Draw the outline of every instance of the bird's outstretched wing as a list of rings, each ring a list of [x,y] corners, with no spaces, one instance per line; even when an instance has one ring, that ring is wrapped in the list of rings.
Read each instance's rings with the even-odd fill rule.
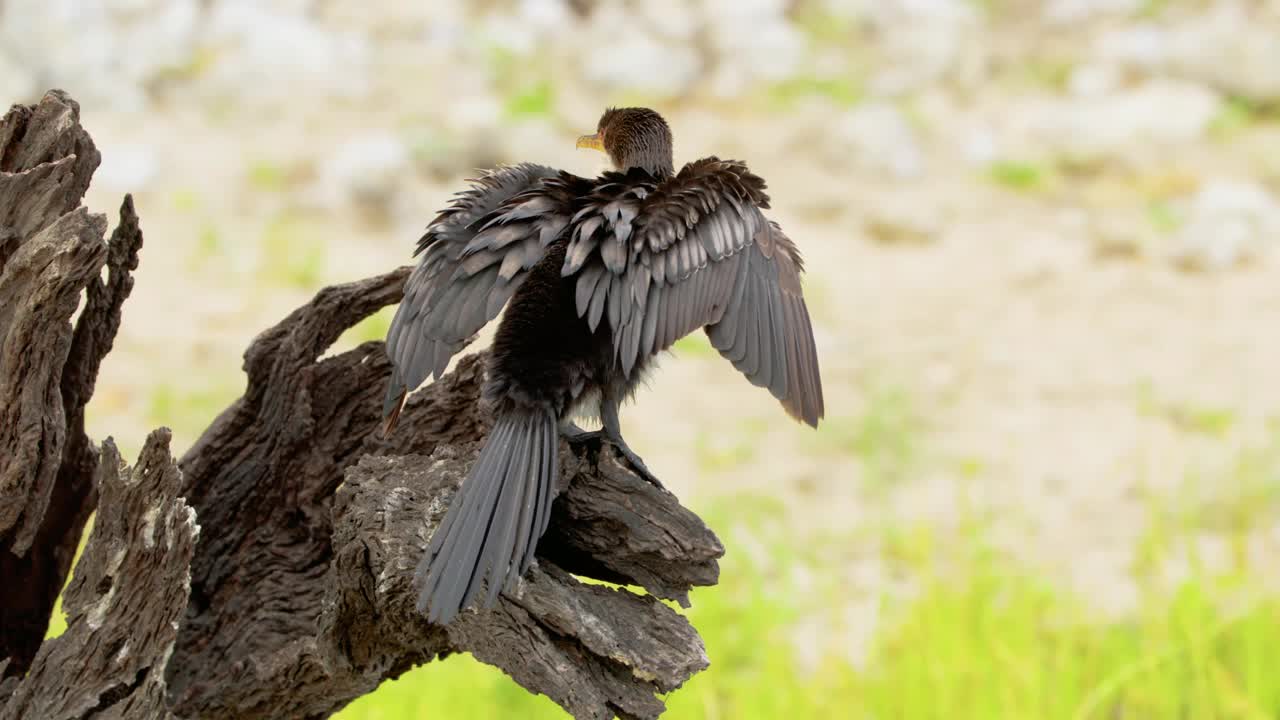
[[[523,164],[497,169],[473,181],[472,187],[459,195],[428,227],[414,254],[422,256],[406,283],[404,296],[390,326],[385,347],[394,368],[383,407],[388,430],[393,426],[405,395],[431,375],[442,376],[451,358],[473,339],[474,335],[500,312],[530,269],[571,220],[573,199],[591,188],[588,180],[540,165]]]
[[[576,308],[593,329],[607,318],[622,371],[629,375],[641,358],[654,355],[697,328],[704,327],[713,345],[755,385],[768,388],[792,417],[814,426],[825,413],[820,374],[809,314],[801,290],[802,259],[794,243],[761,210],[769,207],[763,181],[741,163],[711,157],[688,164],[672,179],[659,183],[640,172],[607,174],[573,218],[563,275],[576,275]]]

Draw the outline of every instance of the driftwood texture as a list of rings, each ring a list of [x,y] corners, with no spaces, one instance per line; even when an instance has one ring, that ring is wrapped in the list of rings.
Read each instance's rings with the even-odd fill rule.
[[[130,198],[125,199],[120,223],[108,244],[103,238],[107,220],[78,206],[101,158],[89,136],[79,125],[79,107],[66,95],[55,90],[34,107],[16,106],[0,120],[0,579],[0,659],[8,658],[7,675],[27,670],[47,629],[50,611],[64,583],[85,524],[96,505],[97,450],[84,433],[84,407],[92,395],[99,365],[110,349],[121,318],[121,308],[130,291],[142,237]],[[86,303],[73,329],[70,321],[82,296]],[[108,281],[98,280],[106,264]]]
[[[631,472],[608,445],[562,443],[560,493],[536,563],[518,589],[491,610],[465,613],[447,627],[432,626],[415,612],[411,578],[429,538],[478,452],[489,421],[477,408],[484,358],[467,355],[453,372],[411,398],[391,439],[379,435],[380,400],[390,368],[379,341],[327,358],[325,352],[344,330],[399,298],[408,269],[328,289],[256,338],[245,353],[246,390],[175,464],[165,430],[153,432],[134,469],[125,468],[108,440],[100,454],[83,433],[83,409],[118,323],[142,237],[129,200],[110,243],[101,240],[105,223],[76,207],[96,163],[83,160],[93,144],[79,126],[75,102],[55,91],[38,106],[12,110],[0,133],[0,320],[0,533],[3,575],[0,677],[0,718],[322,718],[418,664],[464,651],[500,668],[532,692],[545,693],[577,718],[656,718],[665,707],[656,695],[674,690],[708,663],[700,638],[685,619],[658,598],[686,603],[690,587],[716,583],[722,546],[697,516]],[[68,632],[41,645],[48,614],[89,513],[96,506],[98,519],[65,597]],[[81,288],[88,298],[73,332],[68,324]],[[26,611],[25,632],[11,631],[8,619]],[[575,574],[636,588],[580,583]],[[27,578],[41,578],[44,591],[27,594]],[[43,154],[25,149],[28,136],[44,142]],[[105,262],[110,268],[108,282],[96,280]]]

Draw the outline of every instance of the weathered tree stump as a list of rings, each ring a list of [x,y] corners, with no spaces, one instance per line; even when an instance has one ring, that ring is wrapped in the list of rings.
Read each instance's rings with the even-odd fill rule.
[[[5,588],[0,594],[0,689],[0,718],[322,718],[418,664],[464,651],[500,668],[532,692],[545,693],[577,718],[655,718],[665,709],[659,698],[708,665],[701,640],[686,620],[658,598],[686,602],[690,587],[716,583],[722,546],[697,516],[629,470],[606,444],[562,444],[560,493],[534,568],[493,610],[465,613],[447,627],[430,625],[415,611],[411,577],[431,535],[479,450],[489,420],[476,410],[484,358],[467,355],[452,373],[412,397],[392,438],[380,436],[380,400],[390,368],[378,341],[332,357],[321,357],[344,330],[399,298],[408,269],[328,289],[256,338],[245,354],[246,390],[175,464],[164,429],[151,434],[135,468],[125,469],[109,440],[100,453],[84,434],[83,417],[99,364],[111,345],[142,239],[129,199],[111,241],[104,243],[105,221],[77,207],[98,159],[72,100],[54,91],[34,108],[14,108],[0,125],[0,560]],[[64,636],[40,642],[88,514],[97,506],[98,518],[65,599],[69,626]],[[644,590],[579,583],[574,573]],[[87,301],[73,331],[69,322],[85,289]]]
[[[91,397],[99,365],[111,346],[121,318],[121,308],[130,291],[142,238],[130,198],[125,198],[119,225],[109,243],[104,241],[106,217],[90,214],[79,204],[101,157],[87,133],[79,126],[77,104],[56,90],[34,107],[15,106],[0,121],[0,576],[5,582],[0,597],[0,658],[8,658],[8,675],[27,670],[47,630],[49,614],[68,574],[85,523],[96,506],[97,449],[84,433],[84,406]],[[86,303],[74,327],[69,323],[83,295]],[[105,263],[108,282],[99,280]]]

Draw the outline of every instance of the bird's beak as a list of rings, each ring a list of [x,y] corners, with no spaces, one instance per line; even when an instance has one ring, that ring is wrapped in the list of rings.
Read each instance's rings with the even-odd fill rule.
[[[589,135],[584,135],[579,137],[576,143],[576,148],[588,148],[603,152],[605,149],[599,133]]]

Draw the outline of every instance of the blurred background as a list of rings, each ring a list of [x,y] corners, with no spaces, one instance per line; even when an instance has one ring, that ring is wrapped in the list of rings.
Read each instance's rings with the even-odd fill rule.
[[[50,86],[71,91],[104,158],[87,202],[114,219],[123,192],[134,192],[147,238],[135,289],[88,415],[91,436],[115,435],[128,458],[153,426],[171,425],[179,452],[242,390],[241,354],[253,336],[324,287],[405,265],[424,226],[477,169],[525,159],[593,175],[606,159],[572,146],[609,104],[649,104],[670,120],[679,163],[709,154],[743,159],[769,182],[776,218],[807,255],[806,287],[824,372],[828,418],[817,432],[791,423],[768,394],[749,385],[698,336],[682,341],[623,419],[629,441],[683,501],[706,516],[728,545],[720,587],[696,591],[691,617],[706,637],[712,668],[669,697],[672,718],[1280,718],[1280,168],[1280,3],[1266,0],[822,0],[370,2],[343,0],[0,0],[0,101],[32,102]],[[341,718],[562,717],[554,705],[465,657],[418,669],[352,705]],[[384,336],[389,310],[349,332],[341,347]]]

